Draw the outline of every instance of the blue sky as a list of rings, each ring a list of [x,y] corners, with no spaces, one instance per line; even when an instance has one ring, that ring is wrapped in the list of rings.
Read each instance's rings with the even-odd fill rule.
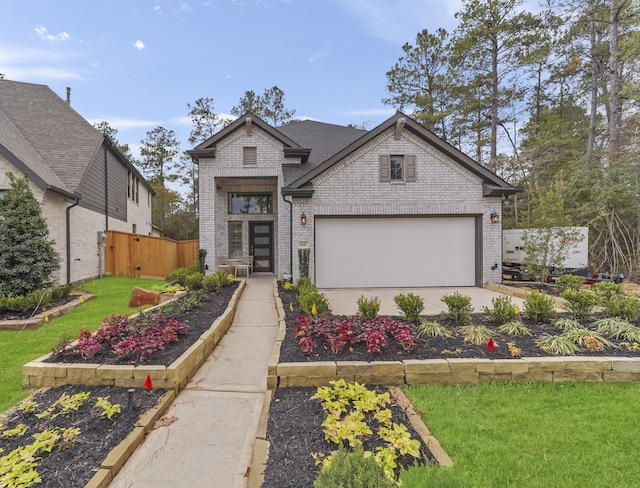
[[[186,117],[188,104],[202,97],[213,97],[215,113],[227,114],[248,89],[262,95],[264,90],[276,85],[284,91],[286,108],[296,109],[296,117],[344,125],[350,123],[376,125],[393,114],[393,109],[380,101],[386,96],[386,73],[402,54],[401,46],[406,42],[414,42],[416,33],[425,28],[432,32],[440,26],[452,31],[456,24],[454,13],[461,8],[461,0],[197,0],[189,1],[155,0],[17,0],[4,3],[0,17],[0,71],[7,79],[48,85],[61,97],[65,99],[67,86],[71,87],[71,102],[74,109],[91,122],[105,120],[118,130],[118,141],[129,144],[135,154],[146,132],[160,125],[175,131],[183,149],[189,149],[187,138],[191,127]]]

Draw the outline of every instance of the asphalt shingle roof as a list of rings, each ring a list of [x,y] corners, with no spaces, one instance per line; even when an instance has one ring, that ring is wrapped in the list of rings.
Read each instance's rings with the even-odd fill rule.
[[[104,135],[90,124],[47,86],[0,79],[0,142],[26,165],[34,173],[48,184],[72,192],[76,191],[88,166],[104,140]]]

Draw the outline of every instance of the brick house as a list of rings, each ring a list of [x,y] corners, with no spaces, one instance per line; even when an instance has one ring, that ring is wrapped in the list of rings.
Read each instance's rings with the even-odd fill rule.
[[[49,229],[49,234],[61,259],[61,267],[53,276],[55,283],[73,283],[101,275],[104,248],[97,236],[109,229],[148,235],[152,233],[151,197],[153,189],[111,139],[98,130],[71,108],[68,91],[66,102],[46,86],[0,79],[0,195],[9,188],[8,171],[19,177],[27,173],[31,190],[40,204]]]
[[[199,166],[200,204],[200,247],[207,250],[207,265],[210,271],[216,268],[216,258],[254,256],[255,271],[300,277],[299,256],[309,253],[309,275],[319,288],[374,287],[481,286],[484,282],[501,282],[501,224],[502,198],[518,190],[404,114],[399,112],[370,131],[310,121],[295,121],[276,129],[250,113],[243,116],[189,152]]]

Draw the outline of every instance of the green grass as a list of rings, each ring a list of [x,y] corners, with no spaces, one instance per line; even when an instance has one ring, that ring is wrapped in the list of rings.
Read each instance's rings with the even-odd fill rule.
[[[637,407],[640,403],[640,385],[636,383],[541,383],[523,384],[493,383],[474,386],[409,386],[404,389],[431,431],[454,462],[453,468],[431,467],[412,468],[401,475],[402,487],[462,487],[466,488],[509,487],[527,488],[568,487],[616,487],[637,486],[640,479],[640,465],[637,461],[637,454],[640,450],[640,439],[634,427],[637,423]]]
[[[127,307],[133,289],[136,285],[150,290],[152,286],[166,284],[161,280],[147,280],[116,277],[107,277],[87,282],[78,288],[93,294],[95,298],[86,302],[69,313],[54,319],[37,329],[18,331],[0,331],[0,413],[27,396],[30,392],[21,389],[22,378],[21,373],[23,364],[49,353],[62,337],[67,336],[75,339],[79,330],[83,327],[87,327],[93,331],[97,330],[104,318],[113,314],[131,315],[139,310]]]

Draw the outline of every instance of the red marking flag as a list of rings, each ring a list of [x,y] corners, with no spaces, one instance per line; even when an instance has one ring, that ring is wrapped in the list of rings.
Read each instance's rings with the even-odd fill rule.
[[[491,351],[495,349],[495,346],[492,337],[490,337],[486,344],[486,347]]]
[[[150,375],[147,375],[143,386],[147,389],[150,390],[153,388],[152,381],[150,377]]]

